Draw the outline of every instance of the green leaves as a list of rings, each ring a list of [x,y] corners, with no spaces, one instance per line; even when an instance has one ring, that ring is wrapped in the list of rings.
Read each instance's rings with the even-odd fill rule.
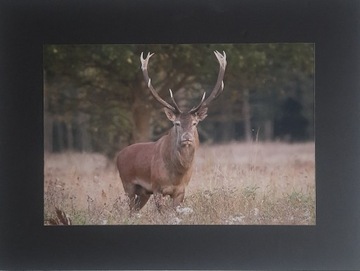
[[[170,101],[168,91],[171,87],[179,104],[191,107],[198,103],[204,91],[208,92],[213,88],[216,81],[219,67],[213,52],[217,50],[226,52],[228,63],[224,77],[225,89],[217,101],[212,103],[207,121],[201,124],[203,131],[217,139],[216,132],[221,133],[221,129],[213,131],[215,119],[226,119],[234,128],[243,117],[240,110],[247,101],[250,106],[251,120],[259,126],[270,118],[274,120],[280,103],[288,96],[296,97],[303,104],[304,114],[308,119],[313,118],[314,56],[314,45],[301,43],[287,44],[275,43],[277,44],[157,44],[61,45],[44,45],[44,85],[45,113],[61,119],[65,115],[69,118],[79,112],[89,115],[92,120],[90,130],[94,130],[95,124],[105,133],[114,134],[114,130],[119,129],[118,136],[101,137],[96,149],[101,152],[106,148],[118,148],[118,138],[131,138],[128,134],[145,133],[140,128],[130,124],[139,122],[136,115],[132,114],[134,103],[142,103],[135,106],[149,108],[153,113],[145,117],[150,124],[152,115],[158,115],[154,109],[160,107],[150,97],[143,81],[139,59],[140,53],[155,53],[149,64],[149,72],[153,85],[163,99]]]

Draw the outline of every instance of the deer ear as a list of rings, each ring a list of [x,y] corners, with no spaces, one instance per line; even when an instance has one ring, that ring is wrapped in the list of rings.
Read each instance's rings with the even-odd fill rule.
[[[195,114],[196,117],[198,121],[201,121],[205,119],[207,115],[207,112],[208,108],[206,107],[201,107]]]
[[[176,114],[171,110],[167,108],[164,108],[164,111],[167,117],[170,121],[175,121],[176,119]]]

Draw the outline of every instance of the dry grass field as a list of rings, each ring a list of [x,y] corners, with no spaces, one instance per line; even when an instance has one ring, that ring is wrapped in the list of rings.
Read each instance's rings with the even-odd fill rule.
[[[160,213],[156,209],[153,196],[141,211],[130,217],[127,197],[124,193],[121,181],[115,166],[102,155],[81,153],[45,154],[44,169],[44,216],[45,222],[56,216],[55,207],[64,211],[71,220],[73,225],[109,225],[117,224],[121,225],[154,224],[171,225],[176,224],[195,225],[199,224],[232,225],[314,225],[316,220],[315,191],[315,148],[314,143],[293,144],[275,143],[258,143],[249,144],[241,143],[232,143],[214,146],[201,145],[196,155],[195,168],[191,181],[187,188],[183,205],[175,211],[171,206],[171,200],[166,197],[164,210]]]

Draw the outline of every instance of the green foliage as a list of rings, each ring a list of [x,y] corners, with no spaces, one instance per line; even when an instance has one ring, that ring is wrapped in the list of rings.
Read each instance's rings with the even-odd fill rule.
[[[217,135],[214,131],[215,124],[220,120],[226,120],[233,128],[245,119],[241,109],[247,101],[250,105],[251,120],[258,131],[262,132],[261,126],[268,120],[273,122],[278,114],[281,102],[288,97],[295,97],[304,106],[303,114],[309,120],[311,128],[313,119],[314,59],[314,45],[301,43],[287,44],[274,44],[151,44],[135,45],[131,44],[113,45],[44,45],[44,81],[45,115],[67,124],[71,122],[78,113],[85,114],[89,117],[88,125],[82,128],[82,134],[87,133],[91,139],[91,150],[109,154],[134,140],[134,133],[147,133],[135,124],[150,122],[152,117],[156,119],[153,123],[164,129],[167,125],[156,109],[160,107],[150,97],[143,81],[139,59],[140,53],[155,52],[149,65],[149,72],[155,87],[163,98],[169,101],[168,88],[172,89],[182,105],[190,107],[198,103],[203,91],[210,93],[216,81],[218,70],[218,65],[213,54],[213,50],[226,51],[228,64],[225,76],[225,90],[218,100],[211,105],[209,117],[202,125],[203,134],[209,135],[216,139]],[[139,115],[133,114],[136,106],[147,110],[145,114]],[[217,133],[228,132],[218,128]],[[182,88],[186,89],[180,94]],[[141,122],[138,118],[144,118]]]

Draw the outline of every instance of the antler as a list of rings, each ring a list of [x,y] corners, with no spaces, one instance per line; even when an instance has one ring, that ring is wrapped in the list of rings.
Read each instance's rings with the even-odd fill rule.
[[[214,88],[208,98],[205,101],[205,91],[199,105],[193,108],[188,112],[190,113],[194,113],[198,111],[201,107],[205,107],[207,106],[215,99],[221,94],[224,88],[224,84],[223,79],[227,63],[226,58],[226,54],[223,50],[223,54],[219,53],[218,51],[214,51],[214,53],[220,65],[219,70],[217,81]]]
[[[150,91],[150,92],[155,99],[165,107],[171,110],[176,113],[180,113],[182,112],[175,101],[172,91],[169,88],[170,95],[175,107],[174,107],[168,103],[159,96],[157,92],[154,88],[151,83],[151,79],[148,74],[148,70],[147,68],[150,57],[154,55],[154,53],[148,53],[146,58],[144,60],[143,53],[142,51],[140,58],[141,62],[141,68],[143,72],[144,78]]]

